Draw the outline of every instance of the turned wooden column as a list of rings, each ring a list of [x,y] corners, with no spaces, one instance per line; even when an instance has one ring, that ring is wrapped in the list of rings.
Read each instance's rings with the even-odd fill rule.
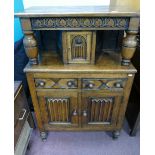
[[[30,64],[34,65],[38,64],[38,51],[37,42],[34,36],[33,32],[27,32],[29,33],[25,33],[25,34],[23,42],[26,54],[28,56]]]
[[[127,31],[127,36],[123,39],[122,52],[121,51],[122,59],[122,65],[126,65],[125,66],[130,64],[131,59],[133,56],[135,52],[137,44],[137,40],[136,36],[138,32],[134,31]]]
[[[22,18],[20,19],[22,28],[24,34],[24,38],[23,42],[26,54],[27,55],[29,59],[29,63],[32,65],[34,65],[38,64],[38,51],[37,42],[35,38],[31,24],[30,18]]]
[[[131,59],[133,56],[135,52],[137,45],[137,36],[139,25],[139,18],[131,18],[130,21],[128,30],[126,32],[127,35],[126,36],[123,40],[122,47],[121,55],[122,57],[122,65],[126,66],[130,65]]]

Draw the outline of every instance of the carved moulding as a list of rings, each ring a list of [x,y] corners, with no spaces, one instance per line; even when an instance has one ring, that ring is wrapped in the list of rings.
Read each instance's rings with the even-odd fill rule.
[[[31,18],[32,29],[65,29],[73,29],[77,30],[82,28],[89,29],[94,29],[92,28],[99,29],[112,29],[125,30],[128,28],[129,24],[129,17],[50,17],[52,18],[48,17],[44,18],[40,17],[41,18]]]

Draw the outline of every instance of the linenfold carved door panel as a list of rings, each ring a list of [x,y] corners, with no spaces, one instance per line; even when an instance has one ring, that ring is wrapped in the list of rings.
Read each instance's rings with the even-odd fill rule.
[[[74,92],[71,94],[70,94],[67,92],[61,91],[63,92],[56,92],[52,91],[54,92],[38,92],[38,97],[40,109],[41,114],[43,123],[46,126],[44,127],[53,126],[62,126],[69,127],[78,126],[78,111],[77,98],[77,94],[78,93]]]
[[[82,126],[85,127],[107,127],[105,126],[114,127],[116,124],[118,111],[121,104],[121,98],[123,98],[119,95],[114,93],[115,94],[109,93],[111,94],[99,93],[83,93],[82,96]]]

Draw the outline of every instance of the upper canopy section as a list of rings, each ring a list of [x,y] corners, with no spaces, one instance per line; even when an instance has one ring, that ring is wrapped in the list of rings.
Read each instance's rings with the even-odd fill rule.
[[[84,16],[85,17],[93,17],[97,16],[106,17],[137,17],[139,16],[139,12],[131,8],[123,6],[46,6],[40,7],[42,6],[35,6],[37,7],[32,7],[28,8],[21,12],[15,13],[15,16],[22,17],[74,17],[72,16],[80,17]]]

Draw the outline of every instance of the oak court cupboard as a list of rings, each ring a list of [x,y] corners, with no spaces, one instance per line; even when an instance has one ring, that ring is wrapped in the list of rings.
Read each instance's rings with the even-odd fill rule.
[[[112,131],[113,135],[113,138],[117,138],[121,130],[133,80],[136,70],[132,64],[131,59],[135,51],[137,43],[136,36],[138,32],[139,22],[139,13],[125,7],[84,6],[82,7],[32,7],[16,14],[20,19],[24,35],[24,39],[23,41],[26,53],[29,59],[29,62],[24,70],[26,74],[32,99],[38,126],[42,140],[46,140],[48,131]],[[96,53],[96,32],[99,31],[114,30],[122,30],[126,32],[126,36],[122,40],[122,48],[120,52],[110,51]],[[56,30],[61,32],[61,47],[59,52],[47,51],[40,51],[38,47],[37,40],[35,32],[40,31],[52,31]]]

